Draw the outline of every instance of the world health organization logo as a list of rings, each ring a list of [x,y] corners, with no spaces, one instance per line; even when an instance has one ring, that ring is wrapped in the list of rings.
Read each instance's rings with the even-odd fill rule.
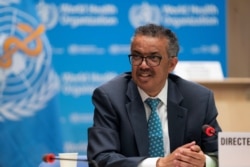
[[[59,80],[57,75],[51,68],[51,49],[48,41],[45,35],[45,27],[37,22],[34,17],[18,9],[9,7],[5,7],[0,9],[0,122],[7,120],[15,121],[19,120],[23,117],[29,117],[45,107],[47,102],[59,91]]]
[[[150,5],[150,4],[145,2],[140,5],[134,5],[130,8],[129,13],[129,18],[132,25],[135,28],[142,25],[149,23],[151,23],[160,24],[161,20],[161,12],[158,6],[154,5]]]
[[[58,12],[59,13],[56,5],[52,3],[45,3],[44,1],[40,1],[37,5],[36,7],[37,13],[39,17],[42,22],[46,27],[46,29],[53,29],[56,25],[58,22],[59,16]]]

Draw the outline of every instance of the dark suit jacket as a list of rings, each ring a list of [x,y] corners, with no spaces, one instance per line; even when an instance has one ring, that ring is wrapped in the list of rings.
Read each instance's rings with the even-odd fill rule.
[[[144,106],[136,85],[131,77],[131,73],[126,73],[115,78],[101,86],[94,91],[92,99],[95,107],[94,114],[94,125],[88,129],[88,147],[87,154],[89,159],[94,160],[98,163],[100,167],[135,167],[144,159],[148,157],[148,147],[149,143],[148,139],[147,122]],[[207,137],[202,131],[202,127],[204,124],[208,124],[215,128],[217,132],[221,130],[216,119],[218,113],[216,108],[212,91],[200,85],[183,79],[173,74],[170,74],[168,80],[168,98],[167,102],[168,122],[171,152],[181,145],[195,140],[197,143],[205,153],[216,153],[218,148],[217,140],[217,136]]]

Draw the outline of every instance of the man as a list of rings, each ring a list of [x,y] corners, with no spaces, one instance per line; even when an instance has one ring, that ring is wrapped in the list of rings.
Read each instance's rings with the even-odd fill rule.
[[[212,163],[217,159],[217,136],[208,137],[202,131],[202,126],[207,124],[215,128],[217,132],[222,131],[216,119],[218,114],[215,104],[213,94],[210,90],[202,86],[183,79],[171,73],[177,64],[179,47],[178,41],[174,33],[170,30],[158,25],[149,24],[137,28],[131,43],[131,52],[129,59],[132,66],[132,72],[126,73],[117,77],[101,86],[94,91],[92,99],[95,107],[94,114],[94,125],[88,130],[88,159],[96,161],[99,167],[204,167],[210,159]],[[151,110],[147,102],[147,98],[155,99],[159,99],[160,103],[157,107],[157,114],[161,122],[161,129],[163,136],[158,138],[163,141],[162,155],[151,155],[152,144],[149,135],[149,131],[150,127],[149,122]],[[156,145],[159,145],[157,140]]]

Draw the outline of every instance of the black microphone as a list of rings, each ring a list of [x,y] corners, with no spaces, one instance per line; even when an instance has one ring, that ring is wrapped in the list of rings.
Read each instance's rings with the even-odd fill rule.
[[[52,163],[56,160],[60,160],[73,161],[81,161],[86,162],[93,165],[94,167],[98,167],[97,163],[93,160],[82,159],[76,158],[78,159],[66,158],[61,158],[56,156],[52,153],[47,153],[49,154],[45,154],[42,159],[44,162],[48,163]]]
[[[206,135],[210,137],[213,136],[217,136],[216,131],[212,126],[206,124],[202,126],[202,130]]]

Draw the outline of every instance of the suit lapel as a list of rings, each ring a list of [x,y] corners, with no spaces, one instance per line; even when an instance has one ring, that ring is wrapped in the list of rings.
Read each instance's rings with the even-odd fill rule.
[[[170,79],[168,81],[168,100],[167,104],[168,116],[169,136],[171,142],[170,143],[170,148],[171,152],[175,150],[174,149],[184,144],[185,125],[187,117],[187,109],[181,106],[180,107],[180,103],[183,99],[183,97],[176,86],[174,82]]]
[[[130,121],[134,132],[135,138],[137,144],[137,148],[140,156],[147,156],[148,154],[148,140],[147,123],[145,111],[143,103],[140,96],[137,88],[134,82],[132,81],[131,80],[128,86],[127,95],[130,100],[127,104],[126,106],[127,112],[128,110],[129,121]]]

